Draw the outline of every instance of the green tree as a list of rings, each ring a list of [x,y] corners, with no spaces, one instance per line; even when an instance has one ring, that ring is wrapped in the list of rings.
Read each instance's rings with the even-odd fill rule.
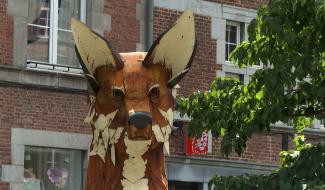
[[[266,130],[270,131],[270,124],[280,121],[286,124],[289,120],[293,120],[295,132],[300,132],[315,118],[322,119],[325,115],[325,29],[325,0],[271,0],[267,6],[261,7],[258,11],[256,19],[252,20],[248,28],[248,41],[242,42],[240,46],[231,53],[231,62],[241,67],[262,63],[263,68],[252,75],[248,84],[244,85],[236,80],[216,78],[208,91],[198,91],[185,98],[179,98],[177,106],[181,114],[186,114],[192,118],[189,127],[190,134],[200,134],[203,129],[210,129],[215,136],[222,136],[221,149],[223,154],[227,155],[234,149],[239,155],[243,152],[248,138],[255,132]]]
[[[249,83],[245,85],[236,80],[217,78],[213,81],[209,90],[195,92],[188,96],[180,98],[177,103],[177,107],[181,114],[186,114],[191,117],[189,128],[190,135],[200,135],[202,130],[210,129],[216,137],[222,136],[221,151],[225,156],[234,150],[240,155],[244,151],[248,138],[254,133],[265,130],[271,131],[270,125],[279,121],[286,123],[292,121],[296,133],[302,132],[306,126],[310,125],[314,118],[324,119],[325,115],[325,0],[270,0],[269,4],[258,9],[257,19],[252,20],[248,28],[248,39],[231,53],[231,62],[241,67],[262,64],[263,68],[250,77]],[[216,176],[211,180],[211,184],[215,184],[220,189],[316,189],[325,189],[325,150],[324,145],[313,146],[299,143],[305,141],[301,136],[295,139],[296,149],[280,153],[280,169],[271,175],[226,177]]]
[[[270,175],[254,175],[232,176],[214,176],[209,183],[214,185],[215,189],[232,190],[303,190],[325,190],[325,145],[311,146],[310,144],[306,144],[303,136],[299,136],[294,139],[295,146],[295,150],[285,151],[281,152],[281,168]]]

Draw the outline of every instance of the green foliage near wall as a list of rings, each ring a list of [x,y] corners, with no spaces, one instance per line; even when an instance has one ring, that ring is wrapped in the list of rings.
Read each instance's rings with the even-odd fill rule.
[[[227,156],[233,149],[240,155],[246,146],[246,142],[253,132],[270,130],[270,124],[280,121],[286,123],[292,119],[296,132],[301,132],[307,124],[308,126],[314,118],[323,119],[325,114],[325,0],[271,0],[268,5],[260,8],[256,19],[251,22],[248,28],[249,38],[233,51],[231,61],[242,67],[253,65],[262,64],[263,68],[250,77],[250,82],[244,85],[235,80],[216,78],[213,82],[209,91],[196,91],[188,97],[179,99],[177,106],[181,113],[186,114],[192,118],[189,129],[191,134],[198,133],[205,129],[210,129],[215,136],[222,136],[221,152]]]
[[[260,8],[256,19],[252,20],[248,28],[249,38],[231,53],[231,62],[241,67],[261,64],[263,68],[250,77],[249,83],[244,85],[234,79],[224,78],[216,78],[211,85],[210,89],[206,91],[198,91],[193,93],[188,97],[183,97],[178,100],[177,107],[181,114],[186,114],[191,117],[189,128],[190,135],[200,135],[201,131],[208,129],[217,137],[222,136],[221,151],[225,156],[234,150],[240,155],[244,151],[248,138],[254,133],[265,130],[271,131],[270,125],[280,121],[284,124],[293,121],[294,133],[301,133],[306,126],[310,126],[315,118],[324,120],[325,114],[325,0],[270,0],[269,4]],[[215,185],[215,189],[232,190],[286,190],[325,189],[325,145],[312,146],[304,143],[304,138],[299,136],[295,139],[296,149],[282,152],[280,154],[280,167],[278,171],[270,175],[220,176],[215,176],[209,183]]]
[[[214,189],[217,190],[221,189],[224,190],[302,190],[313,189],[311,190],[325,189],[325,145],[312,146],[304,142],[304,136],[297,136],[294,140],[296,146],[295,150],[285,151],[281,152],[281,165],[279,170],[270,175],[254,175],[232,176],[215,176],[210,181],[210,185],[213,185]]]

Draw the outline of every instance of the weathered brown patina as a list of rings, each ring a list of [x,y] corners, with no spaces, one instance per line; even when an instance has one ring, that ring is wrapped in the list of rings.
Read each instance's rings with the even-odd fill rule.
[[[168,189],[167,177],[165,172],[164,151],[169,153],[169,144],[168,140],[171,130],[173,116],[172,112],[174,101],[172,94],[172,89],[180,80],[188,70],[195,51],[195,42],[194,19],[191,12],[187,10],[178,21],[153,44],[148,53],[138,52],[116,54],[105,40],[85,25],[76,20],[72,19],[72,29],[76,44],[76,51],[91,88],[91,107],[85,122],[89,123],[93,130],[93,137],[90,152],[87,175],[86,190],[118,190],[122,189],[157,190],[164,190]]]

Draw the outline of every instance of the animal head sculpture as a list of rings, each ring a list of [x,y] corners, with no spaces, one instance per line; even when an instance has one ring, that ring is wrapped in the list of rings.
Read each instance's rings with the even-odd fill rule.
[[[169,137],[173,120],[173,104],[172,89],[183,77],[188,71],[194,56],[196,44],[195,37],[194,18],[192,12],[186,10],[172,27],[162,34],[154,43],[148,52],[116,53],[106,40],[79,21],[72,19],[72,30],[76,45],[76,52],[92,91],[91,100],[91,108],[84,122],[91,124],[93,132],[93,137],[90,152],[86,189],[167,189],[167,182],[164,169],[163,146],[169,154]],[[156,172],[151,170],[156,167],[161,168]]]

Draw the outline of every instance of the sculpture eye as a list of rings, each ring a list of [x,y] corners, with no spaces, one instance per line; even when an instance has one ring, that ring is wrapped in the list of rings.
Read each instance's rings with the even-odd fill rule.
[[[159,85],[156,85],[152,86],[149,90],[148,96],[152,99],[157,99],[159,96]]]
[[[120,89],[113,88],[112,91],[114,99],[118,101],[122,100],[124,97],[124,92]]]

